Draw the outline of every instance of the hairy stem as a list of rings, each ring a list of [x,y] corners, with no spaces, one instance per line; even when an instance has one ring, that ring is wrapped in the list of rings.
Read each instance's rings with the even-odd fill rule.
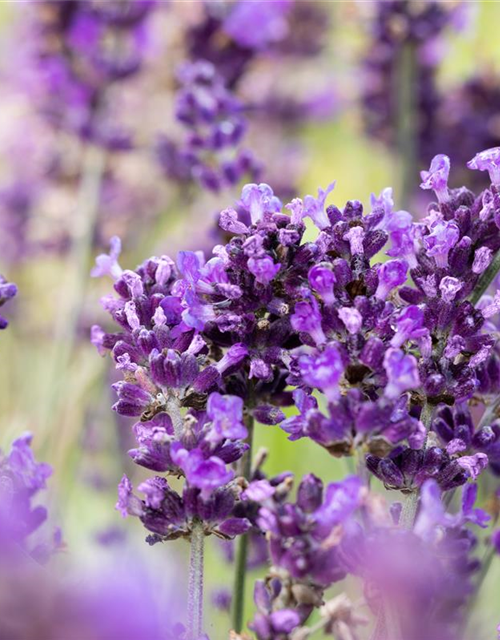
[[[470,302],[474,305],[476,305],[500,271],[500,250],[495,256],[490,265],[482,275],[479,280],[476,286],[469,297]]]
[[[194,522],[191,534],[190,564],[189,571],[188,600],[188,640],[198,640],[202,634],[203,628],[203,592],[204,570],[204,531],[201,522]]]
[[[247,565],[248,549],[248,534],[244,534],[238,541],[235,562],[235,577],[233,598],[232,619],[232,627],[238,633],[242,631],[245,603],[245,592]],[[249,448],[242,460],[241,475],[247,479],[251,478],[252,450],[254,426],[253,416],[249,414],[245,421],[248,432],[248,440]]]
[[[403,528],[411,530],[413,527],[417,513],[419,502],[419,490],[414,490],[406,496],[403,506],[400,523]],[[423,405],[420,419],[428,432],[429,427],[432,419],[433,409],[427,402]],[[424,446],[425,449],[426,444]]]
[[[178,441],[182,437],[184,425],[184,420],[181,413],[180,408],[180,404],[178,400],[175,396],[169,395],[166,402],[166,410],[172,421],[174,432],[175,437]]]
[[[355,456],[355,472],[361,479],[364,485],[365,484],[369,489],[371,481],[371,475],[367,468],[365,460],[365,452],[362,446],[360,446],[355,449],[354,458]]]
[[[386,624],[386,620],[385,613],[382,607],[378,614],[376,625],[372,634],[370,640],[387,640]]]
[[[395,86],[396,96],[397,145],[401,174],[400,196],[403,207],[406,207],[413,188],[417,162],[417,141],[415,101],[414,89],[416,85],[416,57],[415,44],[410,40],[403,42],[396,61],[396,82]]]

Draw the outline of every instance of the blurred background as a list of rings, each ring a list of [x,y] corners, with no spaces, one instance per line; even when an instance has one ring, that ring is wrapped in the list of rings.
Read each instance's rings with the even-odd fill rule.
[[[465,170],[465,162],[479,150],[500,144],[500,2],[317,2],[313,0],[265,2],[254,29],[250,17],[234,18],[236,2],[44,1],[0,3],[0,273],[18,285],[19,293],[6,312],[11,326],[0,338],[0,448],[7,449],[12,439],[27,430],[33,432],[36,455],[55,469],[45,496],[52,523],[62,528],[66,549],[57,562],[96,567],[112,555],[122,563],[139,561],[159,599],[165,594],[164,575],[174,576],[178,593],[188,549],[183,541],[147,547],[139,521],[123,521],[114,509],[117,483],[124,472],[139,481],[142,472],[131,464],[126,453],[133,443],[131,423],[112,412],[114,369],[90,342],[90,326],[107,322],[99,300],[112,291],[112,280],[89,278],[96,255],[107,251],[110,237],[122,237],[121,266],[132,269],[150,255],[175,255],[179,249],[201,249],[208,253],[222,239],[216,225],[218,211],[236,204],[244,182],[267,181],[284,203],[337,181],[330,201],[340,205],[353,198],[369,207],[370,195],[392,185],[396,207],[424,217],[427,196],[418,190],[419,173],[437,152],[449,153],[452,161],[452,184],[479,188],[481,175]],[[266,468],[269,475],[289,469],[299,476],[312,470],[328,482],[346,474],[346,465],[310,442],[290,443],[279,427],[259,426],[256,445],[270,450]],[[229,618],[223,610],[226,595],[215,590],[231,588],[232,572],[220,541],[208,540],[207,632],[215,639],[225,637]],[[498,565],[481,589],[476,638],[492,638],[499,618]]]

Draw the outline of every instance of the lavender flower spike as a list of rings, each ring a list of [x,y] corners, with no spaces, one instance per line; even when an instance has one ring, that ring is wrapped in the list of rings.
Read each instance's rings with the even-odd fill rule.
[[[474,170],[487,171],[489,172],[491,183],[496,186],[500,186],[500,147],[493,147],[495,148],[488,149],[478,153],[467,163],[467,167]]]
[[[449,157],[443,154],[439,154],[434,157],[431,163],[429,171],[421,171],[421,176],[422,182],[420,186],[422,189],[427,190],[432,189],[436,194],[439,203],[446,203],[449,199],[449,192],[447,184],[450,170],[450,161]]]

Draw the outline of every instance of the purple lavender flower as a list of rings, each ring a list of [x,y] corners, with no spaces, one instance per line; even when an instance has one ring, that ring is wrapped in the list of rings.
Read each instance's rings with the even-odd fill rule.
[[[329,547],[321,544],[332,533],[332,529],[346,521],[358,507],[360,503],[361,481],[355,477],[351,477],[339,483],[329,484],[324,497],[317,505],[316,501],[276,506],[273,511],[266,507],[260,509],[259,523],[261,527],[270,537],[270,548],[272,561],[278,566],[285,568],[294,578],[301,579],[307,576],[317,585],[326,586],[342,578],[344,574],[335,546]],[[319,480],[307,475],[302,482],[307,484],[312,480],[322,490]],[[299,487],[299,496],[305,487]]]
[[[390,348],[384,357],[384,367],[386,371],[388,379],[388,383],[384,393],[389,398],[396,398],[405,391],[417,388],[420,384],[416,357],[409,355],[405,355],[400,349]]]
[[[320,345],[327,341],[321,325],[321,317],[318,306],[315,299],[311,299],[311,302],[300,302],[296,304],[294,313],[291,318],[291,322],[292,326],[296,331],[301,332],[308,333],[316,344]]]
[[[207,439],[216,442],[225,439],[235,440],[247,438],[247,431],[242,422],[243,418],[243,402],[241,398],[229,396],[222,396],[218,393],[214,393],[209,396],[207,407],[207,415],[211,421],[211,429]]]
[[[335,181],[327,186],[326,191],[319,187],[317,199],[309,195],[304,198],[303,216],[311,218],[316,226],[321,230],[329,226],[329,220],[325,210],[325,203],[328,196],[333,190],[335,186]]]
[[[378,299],[385,300],[394,288],[405,283],[407,277],[408,265],[404,260],[399,260],[390,260],[383,264],[378,271],[378,286],[375,295]]]
[[[460,231],[456,223],[440,220],[436,220],[430,227],[430,233],[424,237],[424,245],[429,254],[434,257],[436,264],[439,268],[446,268],[448,265],[448,255],[450,251],[458,242],[460,235]]]
[[[450,160],[448,156],[441,154],[434,157],[431,163],[429,171],[421,171],[422,184],[419,186],[423,189],[431,189],[435,192],[439,202],[442,204],[449,200],[448,179],[450,171]]]
[[[334,287],[337,280],[335,275],[332,269],[328,263],[312,266],[308,274],[308,278],[311,288],[319,294],[326,305],[333,304],[335,300]]]
[[[415,341],[429,335],[428,329],[424,325],[424,313],[418,306],[410,305],[396,318],[396,332],[390,343],[392,347],[399,348],[404,344],[411,341]]]
[[[468,168],[483,171],[488,171],[491,183],[496,186],[500,186],[500,147],[496,147],[477,153],[474,158],[467,163]]]
[[[344,370],[344,364],[340,352],[335,344],[327,344],[323,351],[310,356],[304,355],[299,358],[299,367],[301,376],[305,384],[311,387],[317,387],[324,393],[328,400],[333,402],[338,399],[340,393],[339,386],[339,382]]]

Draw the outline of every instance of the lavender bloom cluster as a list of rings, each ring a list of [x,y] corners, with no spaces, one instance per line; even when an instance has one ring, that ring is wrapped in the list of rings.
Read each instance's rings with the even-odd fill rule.
[[[499,98],[499,78],[487,69],[481,69],[465,80],[443,88],[439,82],[439,69],[446,47],[445,37],[447,32],[461,30],[470,19],[467,3],[444,4],[439,2],[422,3],[403,0],[377,1],[370,33],[370,42],[363,64],[366,79],[361,97],[365,129],[368,134],[391,148],[398,145],[398,97],[397,85],[407,77],[412,76],[412,100],[413,140],[415,155],[424,165],[438,152],[452,155],[457,165],[463,165],[478,149],[496,147],[500,141],[496,117]],[[488,185],[483,176],[477,175],[473,177],[474,184],[483,188]],[[406,68],[402,68],[405,48],[407,53]],[[459,179],[465,180],[463,172]]]
[[[404,637],[417,639],[419,616],[429,616],[428,638],[453,638],[472,588],[470,578],[479,564],[469,557],[477,543],[464,524],[486,525],[488,516],[474,507],[475,482],[488,465],[497,472],[500,429],[494,416],[489,423],[475,428],[469,409],[470,401],[486,403],[498,387],[500,371],[495,337],[486,328],[500,310],[500,293],[474,306],[475,291],[484,289],[500,245],[499,185],[500,149],[489,149],[474,156],[468,168],[490,172],[491,187],[478,194],[448,187],[449,157],[435,156],[428,171],[421,171],[422,188],[433,190],[437,198],[419,223],[406,211],[395,211],[390,188],[371,200],[371,211],[365,215],[360,201],[349,201],[342,209],[325,203],[335,184],[313,196],[294,200],[284,207],[267,184],[245,185],[237,209],[226,209],[220,213],[220,226],[231,238],[226,244],[216,246],[209,261],[199,252],[180,252],[176,264],[166,256],[150,258],[132,272],[118,266],[119,240],[114,238],[110,255],[99,256],[93,276],[111,275],[117,297],[104,297],[103,305],[121,329],[115,334],[94,326],[91,339],[101,354],[110,351],[124,379],[113,386],[119,398],[113,409],[141,420],[133,427],[138,447],[129,453],[135,462],[150,469],[186,478],[182,496],[173,491],[165,478],[157,476],[138,487],[146,498],[137,499],[127,478],[120,483],[118,509],[139,517],[152,534],[150,542],[182,536],[192,538],[195,528],[227,538],[251,530],[267,534],[272,568],[266,583],[256,585],[257,616],[251,625],[259,640],[308,637],[302,626],[314,607],[322,605],[323,591],[348,573],[361,574],[366,584],[374,583],[382,595],[369,606],[380,615],[389,593],[397,593],[410,611]],[[299,486],[295,505],[287,500],[292,481],[288,473],[269,481],[262,475],[241,475],[254,421],[280,425],[292,440],[309,437],[334,456],[356,455],[388,489],[397,489],[414,501],[422,493],[418,516],[398,507],[380,523],[380,514],[358,518],[355,514],[376,509],[376,499],[368,497],[367,477],[353,477],[325,489],[319,479],[308,475]],[[399,560],[417,544],[422,568],[435,566],[436,585],[460,575],[462,588],[445,594],[427,589],[423,570],[421,583],[408,580],[418,565],[400,571]],[[402,550],[388,576],[380,570],[388,565],[369,562],[375,547],[393,548]],[[462,513],[449,515],[441,503],[442,495],[464,486]],[[325,626],[332,628],[339,623],[337,607],[326,608]],[[303,240],[308,217],[317,229],[314,240]],[[286,417],[283,408],[295,405],[299,414]],[[456,610],[433,619],[430,610]],[[383,249],[390,259],[380,261]],[[354,626],[361,620],[347,616]]]
[[[436,78],[443,33],[458,22],[463,9],[458,5],[448,5],[434,1],[423,3],[403,0],[378,1],[374,5],[375,13],[370,29],[370,41],[363,65],[366,78],[361,98],[365,128],[369,135],[392,147],[397,145],[395,124],[398,118],[397,87],[401,79],[398,69],[404,55],[404,48],[411,50],[410,68],[405,71],[412,74],[412,89],[414,93],[412,104],[415,116],[415,134],[418,145],[418,157],[425,162],[443,147],[435,146],[432,137],[439,132],[436,123],[438,110],[441,100]]]
[[[139,72],[147,39],[146,21],[155,4],[155,0],[116,2],[103,2],[99,1],[62,3],[45,0],[38,3],[31,16],[31,55],[34,76],[31,90],[40,110],[51,123],[59,128],[66,129],[86,139],[114,150],[129,149],[132,141],[130,133],[115,125],[116,114],[110,112],[106,92],[110,83],[122,81]]]
[[[321,36],[328,22],[325,12],[318,3],[310,3],[306,9],[302,3],[292,0],[260,1],[239,0],[223,5],[204,3],[202,18],[186,34],[186,43],[189,60],[181,66],[178,72],[179,87],[176,96],[176,120],[185,128],[181,141],[175,141],[168,135],[161,136],[157,145],[157,157],[167,177],[186,182],[194,180],[207,190],[216,191],[238,184],[244,177],[254,180],[261,178],[263,170],[262,162],[243,142],[249,126],[250,117],[273,115],[272,126],[279,126],[283,119],[303,121],[309,117],[309,111],[314,118],[314,105],[274,95],[270,98],[257,95],[253,89],[251,99],[241,97],[242,89],[252,67],[267,60],[278,61],[284,57],[307,58],[321,52]],[[297,21],[301,21],[301,29],[295,28]],[[311,47],[309,40],[316,44]]]

